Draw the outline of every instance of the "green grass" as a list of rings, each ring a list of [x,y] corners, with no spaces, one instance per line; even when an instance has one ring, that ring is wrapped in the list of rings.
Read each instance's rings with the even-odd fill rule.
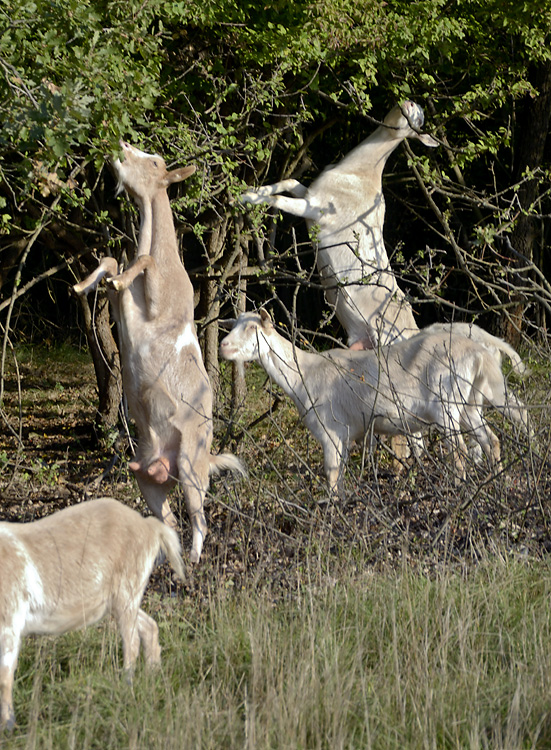
[[[147,674],[140,662],[132,688],[120,676],[119,639],[112,624],[59,638],[26,641],[14,690],[18,726],[5,748],[201,748],[255,748],[344,748],[542,748],[551,746],[551,609],[551,575],[548,564],[513,562],[497,557],[466,574],[445,572],[430,579],[411,572],[353,574],[345,569],[329,580],[309,570],[312,582],[301,587],[291,599],[274,603],[268,594],[216,592],[209,600],[173,599],[150,595],[145,604],[159,622],[164,662],[159,673]]]
[[[488,480],[486,468],[471,467],[466,481],[456,485],[438,440],[398,478],[389,473],[389,458],[382,449],[369,456],[359,447],[353,452],[345,479],[345,499],[327,504],[320,451],[287,400],[258,423],[258,416],[269,410],[275,400],[259,367],[247,367],[248,397],[238,414],[227,449],[237,451],[249,468],[248,479],[213,478],[206,508],[209,530],[201,561],[172,598],[164,569],[155,575],[143,605],[159,623],[164,662],[159,672],[148,675],[140,662],[131,688],[122,678],[120,640],[112,622],[59,638],[27,639],[22,652],[14,693],[18,726],[11,737],[0,738],[0,748],[69,748],[309,750],[484,748],[510,750],[551,747],[551,567],[547,560],[551,545],[549,401],[551,373],[540,373],[528,392],[536,440],[530,441],[494,417],[504,452],[505,473]],[[29,520],[81,500],[88,481],[101,474],[109,455],[80,446],[81,427],[93,419],[95,399],[92,369],[51,361],[35,353],[23,371],[24,451],[19,456],[6,435],[0,445],[2,511],[13,520]],[[139,494],[124,470],[125,457],[96,492],[135,503]],[[190,547],[190,529],[180,493],[170,501],[181,517],[185,555]],[[6,391],[5,407],[17,425],[18,403],[15,389]],[[228,408],[223,402],[215,427],[217,441],[226,433]]]

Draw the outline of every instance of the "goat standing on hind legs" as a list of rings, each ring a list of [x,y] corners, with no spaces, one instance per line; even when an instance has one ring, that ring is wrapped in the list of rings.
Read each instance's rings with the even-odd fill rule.
[[[114,258],[104,258],[96,271],[74,287],[76,294],[88,293],[105,277],[110,290],[110,297],[119,329],[123,384],[130,412],[138,431],[138,445],[136,455],[129,465],[136,477],[140,489],[151,511],[171,527],[178,527],[167,498],[168,493],[178,481],[182,486],[193,531],[191,562],[198,562],[207,528],[203,510],[204,497],[208,488],[209,474],[224,468],[244,473],[241,462],[231,454],[211,455],[212,431],[212,390],[203,362],[194,323],[193,287],[179,256],[177,242],[167,188],[195,173],[195,166],[168,171],[162,157],[145,153],[124,142],[120,145],[124,158],[113,163],[120,190],[125,189],[138,205],[141,220],[136,259],[120,276]]]
[[[419,133],[424,121],[423,109],[415,102],[407,101],[389,111],[380,127],[337,163],[329,166],[307,187],[291,179],[249,190],[240,197],[241,203],[264,204],[305,219],[310,231],[315,231],[316,262],[327,300],[347,334],[348,346],[354,349],[372,348],[410,337],[418,330],[410,305],[399,286],[389,262],[383,237],[385,210],[382,176],[388,158],[405,138],[415,138],[430,148],[439,145],[430,135]]]
[[[315,231],[317,266],[327,301],[334,308],[336,316],[346,332],[348,346],[354,350],[368,349],[409,338],[419,330],[410,305],[399,286],[389,261],[383,237],[385,210],[382,177],[388,158],[405,138],[416,139],[428,147],[437,147],[439,143],[429,135],[420,132],[424,122],[424,112],[416,102],[406,101],[391,110],[377,129],[336,164],[328,165],[308,187],[291,179],[249,190],[240,197],[242,203],[265,204],[305,219],[310,232]],[[394,468],[399,471],[409,451],[405,436],[394,436],[391,441],[396,457]]]

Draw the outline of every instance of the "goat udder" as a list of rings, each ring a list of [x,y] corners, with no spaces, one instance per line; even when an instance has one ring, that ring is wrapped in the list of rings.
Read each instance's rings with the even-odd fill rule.
[[[374,349],[374,345],[370,337],[365,338],[357,340],[349,346],[349,349],[353,351],[364,350],[370,350]]]
[[[129,468],[135,473],[140,473],[145,475],[151,480],[158,484],[163,484],[167,482],[176,475],[175,469],[171,465],[169,460],[164,456],[154,460],[145,468],[140,462],[134,461],[129,462]]]

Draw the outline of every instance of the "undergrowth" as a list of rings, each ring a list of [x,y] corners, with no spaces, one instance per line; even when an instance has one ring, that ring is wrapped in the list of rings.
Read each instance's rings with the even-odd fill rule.
[[[201,560],[179,584],[164,565],[153,575],[143,604],[159,623],[164,662],[159,673],[147,674],[141,664],[131,688],[121,676],[120,640],[111,622],[59,638],[26,639],[14,689],[18,728],[2,742],[6,748],[301,748],[543,748],[551,746],[548,694],[551,653],[549,601],[550,578],[549,371],[542,368],[521,387],[521,397],[530,405],[534,434],[530,440],[495,414],[491,419],[503,445],[504,471],[493,476],[486,465],[471,463],[466,481],[458,483],[438,435],[430,435],[428,451],[394,474],[387,446],[372,452],[358,445],[351,456],[340,502],[328,501],[323,481],[321,450],[298,421],[295,409],[266,382],[264,373],[254,366],[247,369],[248,399],[237,411],[221,398],[215,420],[215,450],[235,450],[248,466],[249,478],[215,477],[205,506],[209,530]],[[111,495],[147,513],[126,465],[128,453],[120,439],[109,456],[93,445],[91,434],[95,400],[93,370],[79,357],[72,368],[65,353],[60,362],[36,355],[20,363],[22,410],[16,385],[8,376],[2,409],[13,430],[0,437],[0,494],[3,520],[28,521],[96,495]],[[170,500],[180,515],[185,555],[192,539],[180,494]],[[223,370],[222,395],[229,393],[228,372]]]

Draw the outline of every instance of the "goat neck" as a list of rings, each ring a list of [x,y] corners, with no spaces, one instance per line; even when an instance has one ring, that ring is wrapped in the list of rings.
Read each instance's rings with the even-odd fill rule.
[[[424,125],[424,115],[422,109],[415,102],[407,101],[400,105],[395,106],[386,116],[382,124],[369,136],[346,156],[341,161],[336,168],[345,172],[368,172],[371,180],[375,177],[380,181],[386,163],[390,155],[405,138],[415,138],[420,140],[429,147],[439,145],[429,136],[420,134],[419,130]]]
[[[316,355],[304,351],[282,336],[271,326],[269,330],[263,328],[258,331],[258,360],[267,373],[284,391],[293,401],[301,414],[311,407],[311,401],[308,391],[309,373],[316,364]]]

